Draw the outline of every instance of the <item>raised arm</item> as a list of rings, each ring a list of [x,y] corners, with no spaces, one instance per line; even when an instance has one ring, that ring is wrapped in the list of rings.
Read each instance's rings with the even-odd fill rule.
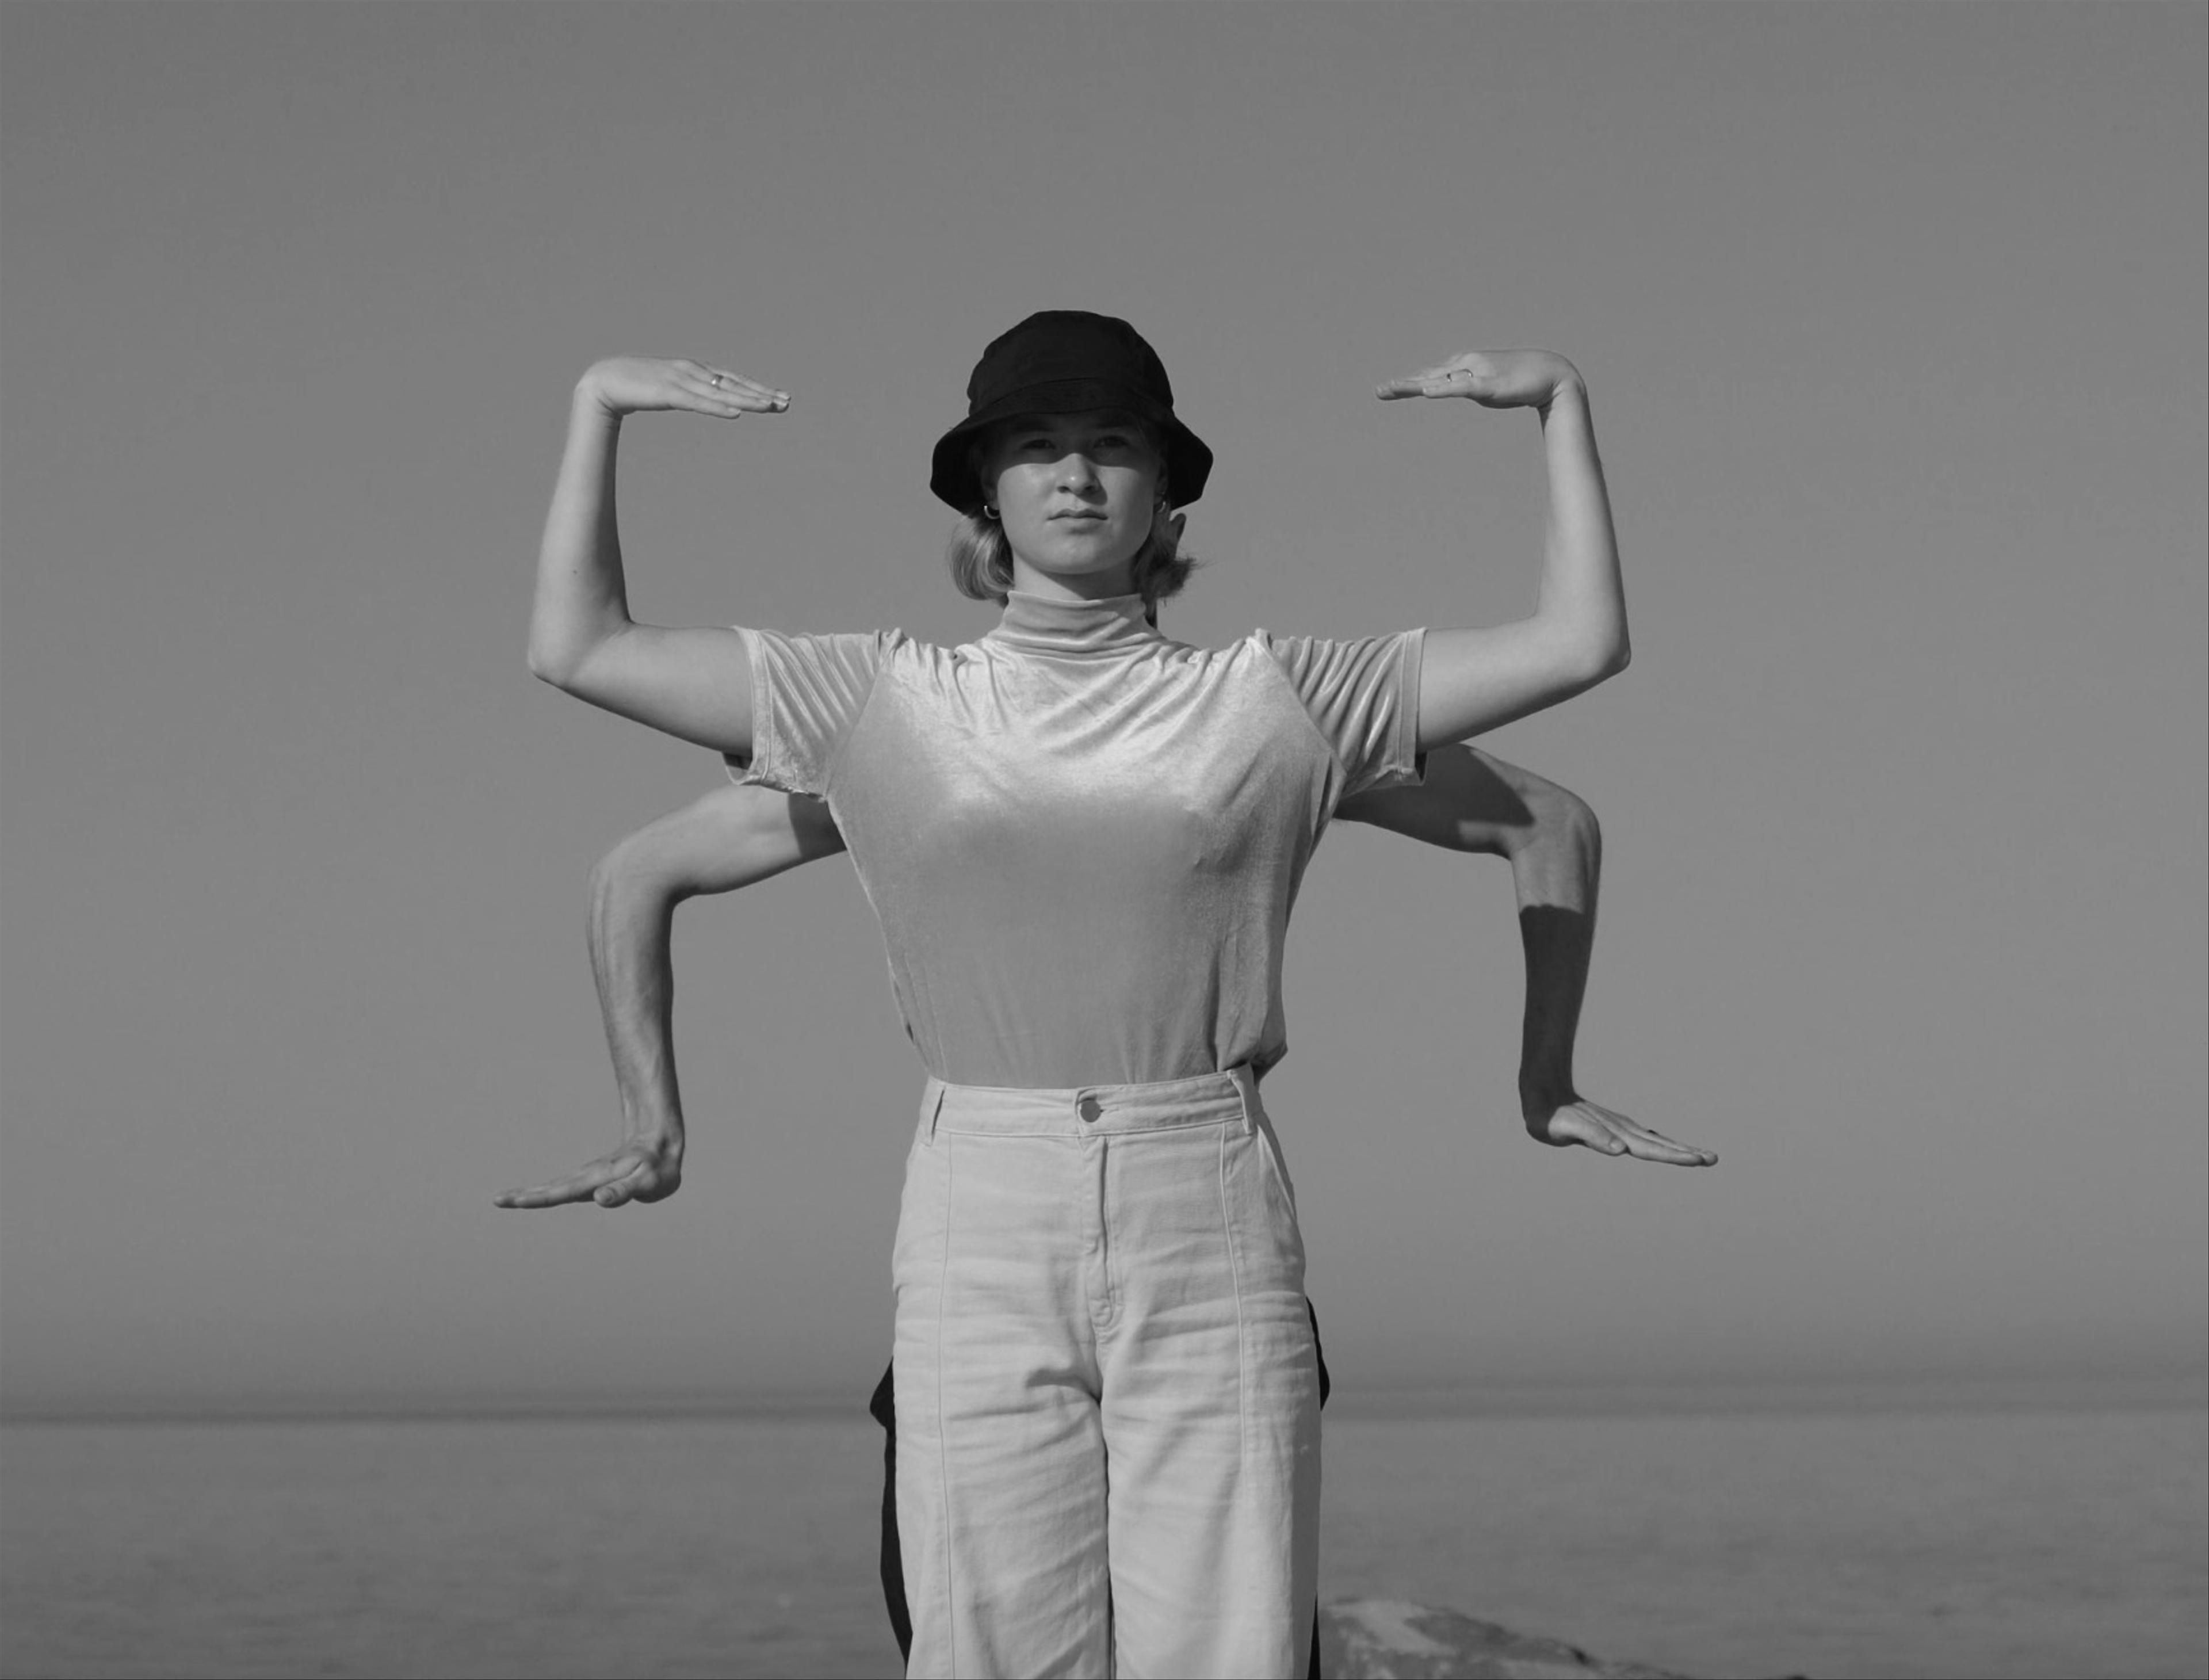
[[[1520,1082],[1521,1114],[1531,1136],[1556,1146],[1580,1145],[1605,1153],[1682,1165],[1711,1165],[1713,1153],[1684,1146],[1578,1094],[1573,1076],[1573,1051],[1592,955],[1601,858],[1601,835],[1592,809],[1570,791],[1490,755],[1460,744],[1430,753],[1424,785],[1367,792],[1341,804],[1337,816],[1376,826],[1447,849],[1505,856],[1512,866],[1526,968]]]
[[[616,510],[616,456],[623,417],[646,410],[682,411],[725,418],[785,411],[789,398],[726,370],[683,359],[617,358],[598,363],[584,374],[572,396],[566,445],[540,548],[529,649],[532,672],[579,699],[723,752],[748,753],[751,738],[750,672],[743,639],[723,628],[676,629],[635,623],[629,613]]]
[[[1550,507],[1538,609],[1527,620],[1487,629],[1430,631],[1425,640],[1419,695],[1419,742],[1423,750],[1458,741],[1563,701],[1626,668],[1630,651],[1616,542],[1585,382],[1572,364],[1548,351],[1517,350],[1462,354],[1422,373],[1387,382],[1378,389],[1381,398],[1465,398],[1491,408],[1533,408],[1544,431]]]
[[[844,849],[842,839],[822,802],[760,786],[725,787],[625,838],[599,863],[591,878],[590,953],[623,1113],[623,1141],[617,1147],[563,1179],[497,1196],[500,1207],[539,1207],[590,1201],[606,1207],[662,1200],[679,1187],[686,1135],[672,1046],[671,918],[675,906],[689,896],[731,891]]]

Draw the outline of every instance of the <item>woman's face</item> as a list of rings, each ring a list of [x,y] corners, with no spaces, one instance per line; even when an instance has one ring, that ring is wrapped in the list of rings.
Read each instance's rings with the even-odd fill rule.
[[[994,429],[978,461],[984,497],[996,506],[1014,557],[1016,587],[1032,587],[1037,573],[1085,597],[1130,592],[1132,563],[1152,533],[1160,463],[1141,428],[1120,411],[1103,410],[1068,414],[1021,417]]]

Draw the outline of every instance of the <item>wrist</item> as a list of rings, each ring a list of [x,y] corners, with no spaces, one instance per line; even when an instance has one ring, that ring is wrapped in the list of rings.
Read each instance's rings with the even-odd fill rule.
[[[1577,370],[1568,364],[1554,382],[1549,394],[1538,406],[1541,418],[1546,422],[1553,412],[1560,408],[1585,414],[1587,404],[1587,390],[1585,380]]]
[[[624,1130],[623,1146],[643,1148],[664,1159],[680,1161],[686,1147],[686,1131],[680,1114],[672,1116],[629,1117]]]
[[[1522,1111],[1528,1113],[1553,1111],[1578,1099],[1570,1069],[1543,1069],[1530,1070],[1523,1068],[1518,1079]]]
[[[594,364],[578,380],[571,396],[571,416],[598,420],[618,429],[623,412],[610,404],[599,378],[599,365]]]

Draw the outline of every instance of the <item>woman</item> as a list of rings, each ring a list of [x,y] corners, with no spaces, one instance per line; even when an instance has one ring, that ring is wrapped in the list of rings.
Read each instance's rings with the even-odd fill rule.
[[[623,1144],[566,1178],[500,1195],[499,1205],[523,1209],[588,1203],[608,1208],[661,1203],[683,1184],[688,1139],[672,1047],[674,908],[691,897],[730,894],[846,849],[822,802],[756,786],[725,786],[625,837],[592,871],[589,952],[624,1118]],[[1591,954],[1602,851],[1594,811],[1570,791],[1466,745],[1428,753],[1424,782],[1345,800],[1334,821],[1363,822],[1456,852],[1507,858],[1518,901],[1525,965],[1525,1015],[1519,1081],[1524,1123],[1538,1141],[1679,1165],[1708,1165],[1714,1157],[1683,1147],[1578,1094],[1573,1077],[1574,1041]],[[879,1574],[901,1660],[913,1642],[896,1518],[894,1373],[887,1366],[867,1407],[886,1434]],[[1331,1385],[1315,1316],[1315,1350],[1322,1416]],[[1308,1676],[1320,1680],[1315,1629]]]
[[[944,650],[889,632],[816,637],[637,625],[627,613],[611,488],[620,417],[648,407],[726,416],[782,411],[787,394],[692,362],[601,362],[580,382],[539,567],[531,668],[574,695],[725,754],[749,780],[826,799],[881,920],[906,1025],[929,1072],[895,1247],[898,1503],[916,1674],[1291,1675],[1301,1671],[1318,1557],[1317,1373],[1292,1191],[1255,1080],[1284,1051],[1279,970],[1288,912],[1314,844],[1344,798],[1417,779],[1418,754],[1554,703],[1623,668],[1628,646],[1614,541],[1581,380],[1564,359],[1535,350],[1464,356],[1380,391],[1536,409],[1547,437],[1552,514],[1539,610],[1520,624],[1334,642],[1257,634],[1220,651],[1167,641],[1146,613],[1184,580],[1177,512],[1201,495],[1212,453],[1177,417],[1164,366],[1125,322],[1064,310],[1032,316],[988,347],[969,385],[969,413],[937,443],[930,488],[967,517],[953,546],[961,587],[1004,603],[1003,620],[982,642]]]

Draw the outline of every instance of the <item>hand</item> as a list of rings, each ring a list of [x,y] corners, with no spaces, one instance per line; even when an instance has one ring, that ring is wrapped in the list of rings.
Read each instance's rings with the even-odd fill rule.
[[[599,361],[587,371],[578,387],[612,417],[647,410],[679,410],[731,418],[744,412],[779,413],[788,409],[789,395],[727,370],[688,359],[621,357]]]
[[[1596,1103],[1575,1097],[1561,1103],[1522,1093],[1522,1109],[1529,1135],[1554,1147],[1583,1146],[1603,1154],[1692,1166],[1711,1166],[1718,1159],[1715,1152],[1684,1146]]]
[[[612,1208],[631,1201],[650,1203],[663,1200],[678,1189],[681,1181],[681,1151],[679,1146],[639,1140],[628,1142],[566,1177],[531,1189],[504,1191],[495,1198],[496,1206],[512,1208],[536,1208],[587,1201]]]
[[[1466,398],[1492,408],[1532,406],[1545,411],[1564,389],[1583,384],[1579,370],[1565,358],[1541,349],[1466,352],[1416,374],[1387,381],[1377,388],[1376,394],[1384,401],[1411,398]]]

